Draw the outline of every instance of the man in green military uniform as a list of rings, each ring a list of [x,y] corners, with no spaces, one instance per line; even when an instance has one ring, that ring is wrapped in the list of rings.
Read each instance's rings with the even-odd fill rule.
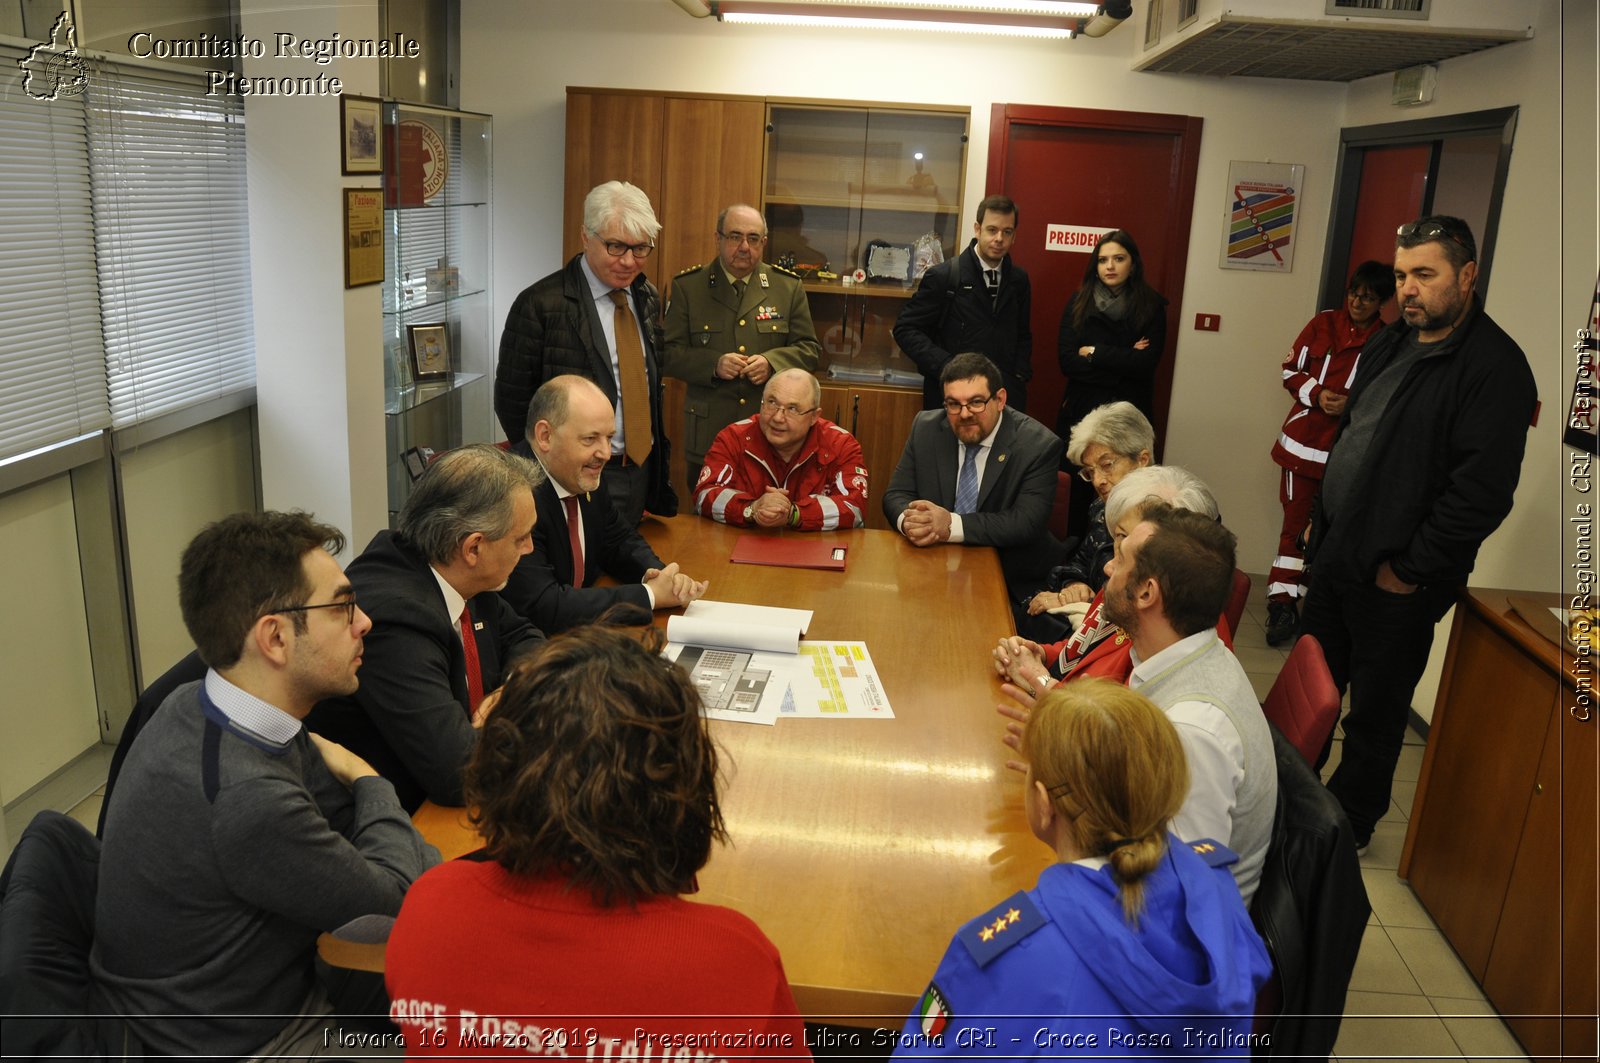
[[[665,318],[663,374],[684,380],[687,385],[684,444],[690,489],[697,482],[707,449],[722,427],[758,413],[764,385],[772,374],[792,367],[814,372],[820,353],[804,289],[798,275],[760,260],[767,233],[765,219],[752,207],[739,203],[723,210],[717,219],[718,260],[680,272],[674,279]]]

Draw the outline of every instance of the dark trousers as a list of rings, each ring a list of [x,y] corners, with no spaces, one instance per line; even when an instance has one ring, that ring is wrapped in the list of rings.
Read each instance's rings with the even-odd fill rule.
[[[648,488],[647,466],[641,466],[630,462],[623,464],[614,460],[603,470],[601,484],[607,493],[617,514],[626,527],[632,528],[638,525],[643,515]]]
[[[1372,584],[1320,573],[1314,578],[1302,618],[1302,632],[1320,640],[1333,679],[1340,691],[1350,690],[1350,708],[1343,721],[1344,740],[1340,763],[1327,785],[1347,813],[1357,842],[1364,843],[1389,807],[1394,771],[1403,742],[1412,696],[1426,665],[1436,623],[1454,601],[1456,587],[1421,587],[1409,595],[1392,594]],[[1317,764],[1319,770],[1331,751],[1326,746]]]

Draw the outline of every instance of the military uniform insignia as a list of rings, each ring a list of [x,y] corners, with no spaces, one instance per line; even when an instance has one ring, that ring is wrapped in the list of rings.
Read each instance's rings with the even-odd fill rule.
[[[782,263],[773,265],[773,271],[796,280],[803,280],[799,273],[793,269],[785,266]]]
[[[931,982],[918,1003],[917,1012],[920,1030],[925,1037],[936,1038],[942,1034],[949,1022],[951,1014],[948,1002],[943,993],[935,983]]]
[[[775,305],[762,305],[757,308],[754,316],[756,321],[764,321],[781,319],[783,315],[780,309]]]
[[[1238,854],[1216,840],[1207,838],[1185,843],[1207,864],[1214,868],[1229,866],[1237,862],[1239,858]]]
[[[1018,892],[982,916],[963,927],[957,934],[979,967],[985,967],[1002,953],[1048,922],[1024,892]]]
[[[704,263],[691,266],[680,271],[678,274],[674,275],[674,279],[688,275],[696,272],[703,268]]]
[[[759,283],[761,288],[766,289],[770,287],[768,277],[765,272],[760,272],[758,275]]]

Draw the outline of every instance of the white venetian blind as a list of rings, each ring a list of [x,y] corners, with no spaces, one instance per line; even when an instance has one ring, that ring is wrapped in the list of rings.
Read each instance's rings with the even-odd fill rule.
[[[255,378],[245,170],[245,134],[242,102],[233,96],[206,97],[202,76],[96,64],[87,97],[94,221],[112,425],[121,427],[252,385]]]
[[[21,78],[6,78],[0,89],[0,182],[0,321],[0,461],[106,427],[108,418],[91,212],[90,178],[82,98],[33,99],[23,91]],[[0,44],[0,68],[16,71],[25,51]]]

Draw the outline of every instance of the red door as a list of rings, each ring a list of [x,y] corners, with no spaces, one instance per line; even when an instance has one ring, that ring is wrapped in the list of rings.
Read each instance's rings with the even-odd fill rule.
[[[1189,116],[998,104],[993,108],[987,190],[1009,194],[1019,205],[1019,233],[1011,255],[1029,273],[1033,294],[1033,376],[1027,412],[1053,427],[1065,386],[1057,363],[1056,342],[1060,320],[1068,298],[1080,287],[1093,242],[1072,251],[1046,250],[1046,236],[1049,225],[1128,231],[1139,244],[1147,281],[1169,300],[1166,350],[1157,371],[1155,400],[1158,459],[1164,436],[1175,360],[1202,119]]]
[[[1433,151],[1431,143],[1369,148],[1364,152],[1355,215],[1351,222],[1351,245],[1347,263],[1337,282],[1341,290],[1358,264],[1369,259],[1389,264],[1394,259],[1395,233],[1397,227],[1422,215]],[[1399,316],[1394,301],[1384,304],[1382,314],[1384,321],[1393,322]]]

